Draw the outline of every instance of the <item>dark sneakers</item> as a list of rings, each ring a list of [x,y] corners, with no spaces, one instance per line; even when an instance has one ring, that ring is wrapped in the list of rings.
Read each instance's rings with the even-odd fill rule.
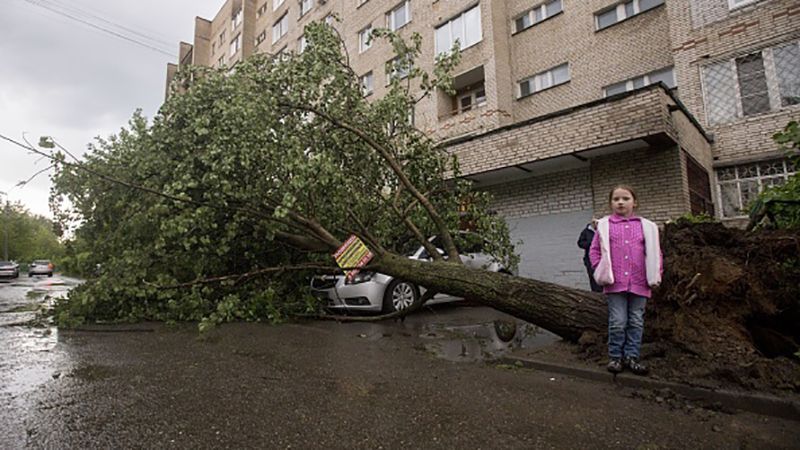
[[[611,358],[607,366],[607,370],[610,372],[615,374],[623,371],[623,364],[621,359],[619,358]]]
[[[647,375],[649,371],[648,367],[640,362],[637,358],[627,357],[624,361],[624,367],[631,371],[633,373],[637,375]],[[609,362],[609,370],[611,370],[610,367],[611,364]]]

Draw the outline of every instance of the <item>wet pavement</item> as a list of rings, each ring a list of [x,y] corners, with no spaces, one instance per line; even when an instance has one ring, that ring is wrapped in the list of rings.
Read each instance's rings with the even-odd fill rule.
[[[147,324],[94,327],[81,331],[58,331],[48,325],[28,326],[38,304],[64,293],[78,281],[58,277],[0,283],[0,448],[545,448],[602,447],[670,448],[693,447],[738,448],[790,448],[800,441],[800,427],[794,422],[746,414],[677,411],[613,386],[491,363],[490,359],[513,350],[524,350],[551,343],[555,337],[527,324],[508,325],[509,317],[486,308],[442,304],[400,322],[362,323],[311,322],[272,326],[261,324],[228,324],[200,337],[194,325]]]

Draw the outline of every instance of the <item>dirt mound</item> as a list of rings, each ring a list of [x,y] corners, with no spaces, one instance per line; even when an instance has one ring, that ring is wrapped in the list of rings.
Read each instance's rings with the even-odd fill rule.
[[[749,232],[727,228],[718,223],[701,224],[667,224],[662,237],[665,271],[662,286],[654,292],[654,299],[648,303],[643,354],[656,373],[665,378],[712,387],[737,386],[761,390],[776,390],[800,392],[800,361],[795,354],[800,346],[800,232],[768,230]],[[604,344],[590,346],[590,353],[605,352]]]

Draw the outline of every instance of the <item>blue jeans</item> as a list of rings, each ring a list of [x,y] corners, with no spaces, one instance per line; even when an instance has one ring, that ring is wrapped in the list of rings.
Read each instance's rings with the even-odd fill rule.
[[[608,353],[610,358],[621,358],[626,357],[639,358],[640,350],[644,325],[644,315],[647,298],[626,292],[607,294],[609,317],[608,340]]]

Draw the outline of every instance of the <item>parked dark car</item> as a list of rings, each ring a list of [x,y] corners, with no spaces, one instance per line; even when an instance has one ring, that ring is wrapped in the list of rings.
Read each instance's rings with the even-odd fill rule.
[[[52,262],[48,260],[34,260],[29,266],[28,272],[28,276],[31,277],[34,275],[46,275],[49,277],[53,277],[53,272],[54,266]]]
[[[4,277],[17,278],[19,275],[19,267],[17,263],[12,261],[0,261],[0,277]]]

